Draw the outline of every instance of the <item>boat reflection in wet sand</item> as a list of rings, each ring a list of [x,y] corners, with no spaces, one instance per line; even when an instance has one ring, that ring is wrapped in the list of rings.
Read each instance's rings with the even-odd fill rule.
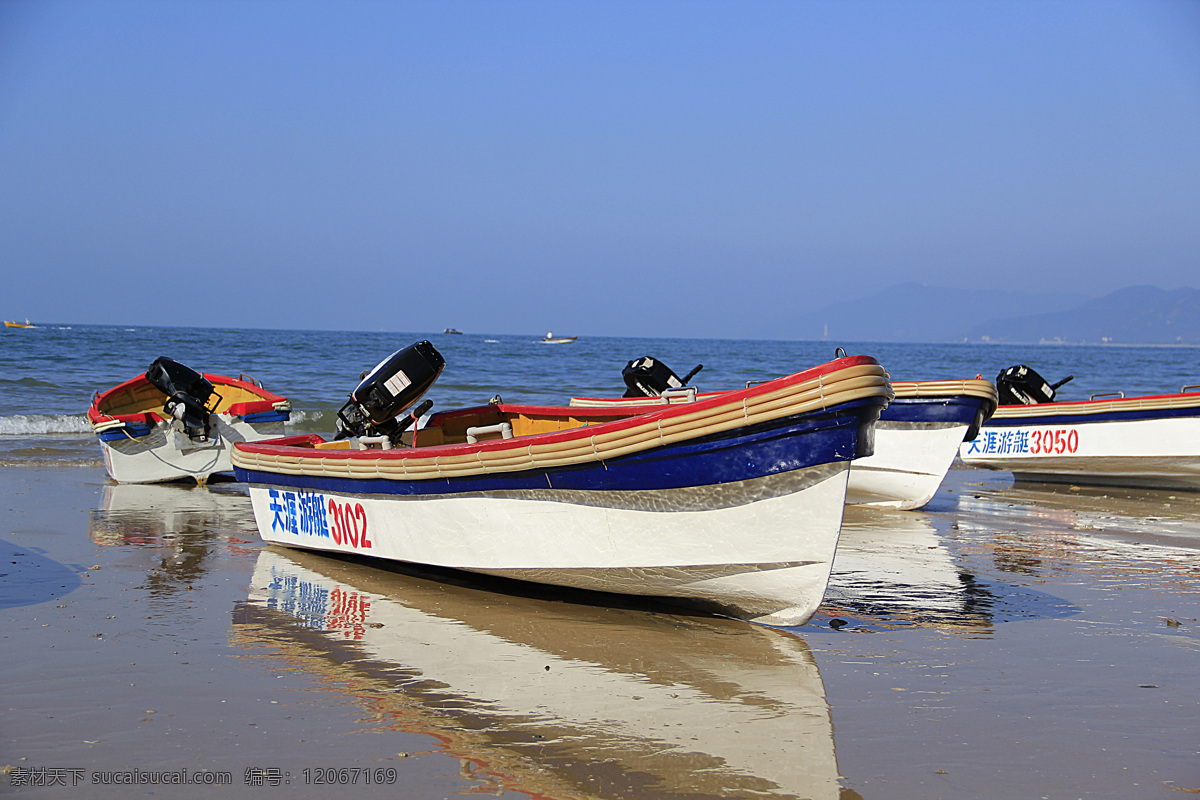
[[[816,662],[805,643],[791,633],[717,618],[674,616],[628,608],[547,601],[534,596],[517,596],[421,577],[420,573],[375,569],[363,563],[270,548],[259,555],[246,607],[235,612],[234,637],[241,643],[274,647],[299,669],[334,679],[328,682],[360,695],[379,722],[437,737],[446,753],[473,764],[501,788],[534,796],[593,798],[836,798],[841,797],[830,716]]]
[[[243,489],[235,484],[208,487],[155,484],[106,484],[100,509],[92,513],[89,525],[90,538],[98,546],[126,546],[132,550],[123,562],[128,566],[138,562],[147,576],[147,588],[153,594],[184,590],[218,561],[219,546],[238,547],[240,542],[228,532],[253,529],[253,512]]]
[[[838,610],[873,621],[905,625],[922,623],[955,626],[990,626],[996,597],[971,574],[957,563],[929,518],[922,514],[901,513],[886,508],[847,507],[823,611]]]

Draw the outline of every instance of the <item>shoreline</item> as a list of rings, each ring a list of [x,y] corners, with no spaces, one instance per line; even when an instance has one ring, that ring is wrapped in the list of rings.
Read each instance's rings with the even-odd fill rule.
[[[1014,484],[1008,474],[953,468],[928,510],[910,513],[848,507],[827,601],[808,625],[786,631],[639,605],[616,608],[565,601],[551,588],[502,593],[494,583],[460,580],[265,547],[258,538],[243,487],[116,486],[97,467],[0,469],[4,525],[0,530],[0,602],[6,683],[0,752],[7,792],[29,796],[128,797],[129,786],[90,782],[94,772],[230,773],[231,785],[142,784],[157,797],[238,797],[285,785],[290,796],[327,797],[350,787],[311,783],[317,770],[396,770],[394,783],[355,784],[357,795],[439,799],[465,790],[514,797],[802,797],[853,798],[1173,797],[1200,789],[1200,691],[1194,679],[1200,643],[1200,494]],[[36,769],[84,770],[85,781],[73,788],[31,785]],[[270,574],[306,592],[272,594]],[[324,615],[313,618],[304,598],[325,597]]]

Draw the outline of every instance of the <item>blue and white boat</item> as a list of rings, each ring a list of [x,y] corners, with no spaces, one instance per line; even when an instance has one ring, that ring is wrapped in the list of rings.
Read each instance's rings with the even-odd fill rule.
[[[1023,364],[1003,371],[998,379],[1002,403],[974,438],[961,444],[960,459],[969,466],[1012,472],[1017,480],[1137,487],[1200,490],[1200,386],[1184,386],[1179,393],[1129,397],[1120,392],[1092,396],[1084,401],[1056,402],[1055,390],[1070,377],[1052,386]]]
[[[836,548],[851,460],[870,454],[873,425],[892,394],[886,371],[869,356],[845,357],[799,373],[689,404],[646,408],[576,408],[495,404],[434,414],[419,430],[404,429],[426,406],[395,422],[432,384],[445,364],[429,342],[420,342],[387,358],[361,382],[340,414],[343,438],[327,441],[316,434],[234,446],[233,462],[238,479],[248,483],[259,531],[264,540],[294,547],[358,554],[583,589],[672,598],[727,615],[777,625],[803,625],[821,602]]]

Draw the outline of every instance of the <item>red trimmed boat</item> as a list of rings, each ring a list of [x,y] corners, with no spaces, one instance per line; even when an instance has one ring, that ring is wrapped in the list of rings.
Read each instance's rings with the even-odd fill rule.
[[[997,379],[1002,403],[975,437],[961,444],[960,457],[969,466],[1012,472],[1017,480],[1136,487],[1200,490],[1200,385],[1184,386],[1179,393],[1132,397],[1116,392],[1093,395],[1086,401],[1058,402],[1056,390],[1074,376],[1051,384],[1026,365],[1018,365],[1002,371]]]
[[[433,414],[419,431],[407,428],[430,404],[396,420],[430,388],[445,363],[431,344],[422,341],[387,358],[362,381],[340,413],[340,439],[329,441],[314,435],[234,445],[233,462],[238,479],[248,483],[260,535],[267,541],[300,548],[359,554],[583,589],[671,598],[731,616],[777,625],[800,625],[810,617],[822,599],[838,539],[850,460],[870,454],[873,425],[892,394],[885,370],[870,356],[847,357],[788,376],[684,406],[596,409],[494,404]]]
[[[233,443],[280,437],[291,412],[289,400],[266,390],[259,382],[242,374],[237,378],[195,371],[169,358],[158,358],[145,373],[95,396],[86,416],[101,444],[108,473],[118,483],[152,483],[191,479],[203,484],[214,474],[232,472],[230,454]]]

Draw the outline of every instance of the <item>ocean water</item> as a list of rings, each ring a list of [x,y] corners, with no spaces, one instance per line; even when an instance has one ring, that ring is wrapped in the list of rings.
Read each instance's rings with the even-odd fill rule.
[[[661,360],[682,376],[699,363],[705,366],[691,382],[702,391],[729,389],[794,372],[834,359],[836,349],[875,356],[896,380],[994,378],[1004,367],[1027,363],[1052,382],[1073,374],[1075,379],[1058,390],[1060,399],[1087,399],[1091,394],[1124,391],[1127,396],[1176,392],[1186,385],[1200,384],[1200,348],[1045,345],[908,344],[854,342],[592,337],[584,335],[572,344],[542,344],[540,334],[511,335],[184,328],[47,324],[31,329],[0,329],[0,467],[101,466],[100,450],[84,416],[94,394],[144,372],[157,356],[167,356],[204,372],[255,378],[293,403],[291,432],[331,433],[337,411],[364,372],[395,351],[421,339],[430,339],[446,359],[446,368],[428,395],[437,411],[482,404],[499,393],[507,402],[564,404],[573,396],[615,396],[625,391],[620,371],[628,360],[648,354]]]

